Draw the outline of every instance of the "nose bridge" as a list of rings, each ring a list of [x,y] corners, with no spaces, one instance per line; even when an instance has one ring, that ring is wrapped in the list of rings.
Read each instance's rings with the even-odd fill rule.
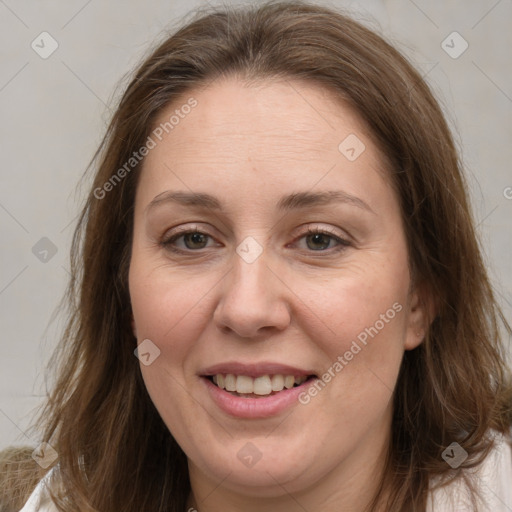
[[[269,268],[269,260],[267,252],[264,250],[254,258],[256,249],[249,240],[241,243],[233,257],[233,266],[223,283],[222,294],[214,314],[214,320],[220,328],[232,330],[242,337],[250,337],[257,336],[263,330],[268,331],[269,328],[283,329],[290,323],[290,317],[285,295],[285,288],[282,282],[276,277],[275,272]]]

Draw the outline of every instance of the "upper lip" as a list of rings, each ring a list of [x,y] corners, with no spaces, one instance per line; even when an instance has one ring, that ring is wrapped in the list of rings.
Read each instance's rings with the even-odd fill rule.
[[[244,363],[232,361],[230,362],[219,363],[208,367],[198,372],[202,376],[211,376],[221,374],[226,374],[243,375],[255,378],[264,375],[292,375],[296,377],[315,375],[314,371],[299,368],[275,362]]]

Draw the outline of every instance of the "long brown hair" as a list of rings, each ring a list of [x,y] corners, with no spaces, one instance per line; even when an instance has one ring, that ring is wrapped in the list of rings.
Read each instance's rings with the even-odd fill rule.
[[[388,160],[389,178],[397,192],[407,239],[411,270],[415,285],[428,285],[438,309],[422,345],[405,354],[395,392],[393,428],[386,469],[379,490],[367,510],[374,510],[386,495],[386,509],[398,512],[424,511],[429,487],[435,477],[441,481],[464,475],[464,469],[478,464],[493,446],[487,436],[490,429],[505,433],[511,424],[507,413],[511,391],[500,339],[500,319],[510,333],[491,288],[478,245],[460,160],[442,111],[425,82],[402,55],[377,34],[339,12],[303,2],[270,2],[256,7],[200,10],[188,24],[171,35],[139,66],[118,105],[104,139],[93,161],[97,171],[74,235],[71,256],[71,279],[65,300],[69,318],[58,352],[57,380],[40,420],[44,439],[58,451],[59,470],[55,475],[54,499],[60,510],[184,512],[190,488],[186,458],[159,416],[145,388],[134,352],[137,343],[132,332],[128,275],[132,237],[135,190],[143,161],[111,180],[146,141],[161,110],[181,97],[221,76],[236,75],[246,80],[280,77],[305,80],[328,89],[352,105],[369,127],[376,143]],[[470,454],[456,472],[440,455],[455,440]]]

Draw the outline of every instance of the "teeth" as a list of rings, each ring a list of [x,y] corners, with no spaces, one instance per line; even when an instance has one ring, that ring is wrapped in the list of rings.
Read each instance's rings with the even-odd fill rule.
[[[253,392],[258,395],[269,395],[272,391],[272,386],[270,377],[267,375],[254,379],[253,384]]]
[[[244,394],[253,393],[253,379],[250,377],[241,375],[236,377],[236,392]]]
[[[255,378],[243,375],[225,374],[217,374],[212,377],[213,382],[220,388],[231,392],[235,392],[239,394],[254,394],[262,396],[267,396],[274,392],[279,392],[286,388],[289,389],[295,385],[299,385],[307,380],[307,376],[296,377],[292,375],[266,375]]]
[[[286,376],[284,379],[284,386],[288,389],[292,388],[295,382],[295,378],[292,376]]]
[[[237,377],[232,374],[227,374],[225,377],[225,389],[228,391],[236,391],[236,385]]]
[[[271,380],[272,390],[273,391],[281,391],[284,387],[284,377],[281,375],[273,375]]]

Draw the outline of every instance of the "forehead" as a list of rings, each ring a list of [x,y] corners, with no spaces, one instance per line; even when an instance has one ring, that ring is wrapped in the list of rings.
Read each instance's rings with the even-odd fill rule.
[[[320,180],[326,185],[344,184],[346,189],[368,186],[372,180],[377,188],[384,186],[384,159],[370,138],[370,133],[356,112],[327,90],[309,83],[289,80],[269,80],[249,84],[235,77],[218,79],[204,88],[192,89],[163,110],[156,120],[155,127],[164,126],[174,114],[180,114],[179,122],[163,133],[162,138],[145,158],[140,184],[146,202],[165,189],[176,187],[196,190],[211,186],[217,187],[227,180],[245,189],[262,190],[269,194],[283,188],[311,188]],[[345,140],[361,154],[354,160],[347,158]],[[193,109],[181,108],[192,98],[197,104]]]
[[[168,134],[173,146],[185,157],[190,153],[197,154],[197,150],[207,145],[215,146],[209,149],[246,153],[262,145],[278,159],[296,156],[303,159],[311,153],[320,152],[324,155],[334,152],[338,155],[338,146],[343,137],[357,131],[364,139],[370,136],[361,119],[349,105],[334,97],[331,92],[310,83],[278,79],[247,83],[235,77],[224,77],[213,82],[205,88],[198,89],[183,96],[161,112],[156,124],[165,123],[176,109],[185,104],[189,96],[194,96],[199,105]],[[297,150],[298,154],[289,155],[291,150]]]

